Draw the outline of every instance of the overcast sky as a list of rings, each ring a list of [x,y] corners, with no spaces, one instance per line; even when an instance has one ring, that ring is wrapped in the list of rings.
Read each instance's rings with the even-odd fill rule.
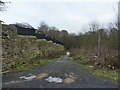
[[[9,24],[17,22],[26,22],[33,26],[36,29],[41,21],[45,21],[49,26],[54,26],[61,30],[63,29],[73,33],[84,32],[84,30],[83,28],[87,26],[87,24],[91,22],[92,21],[97,21],[101,24],[105,26],[110,22],[113,22],[115,19],[115,14],[117,11],[117,2],[120,0],[7,0],[12,2],[11,4],[7,4],[8,7],[6,12],[0,12],[0,20],[2,20],[7,24]]]

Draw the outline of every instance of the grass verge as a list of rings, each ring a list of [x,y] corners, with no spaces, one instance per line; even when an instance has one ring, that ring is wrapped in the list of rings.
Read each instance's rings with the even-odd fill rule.
[[[44,60],[46,59],[39,60],[41,59],[36,60],[32,59],[32,61],[31,59],[29,63],[19,64],[18,64],[13,68],[9,70],[5,70],[1,72],[4,73],[16,71],[25,71],[29,70],[38,66],[42,66],[53,62],[57,60],[59,60],[63,58],[63,56],[60,56],[62,57],[52,59],[50,60]]]
[[[25,65],[24,64],[17,67],[18,70],[23,71],[29,70],[37,66],[40,66],[51,63],[55,61],[63,58],[63,56],[61,56],[61,57],[50,60],[35,60],[37,61],[33,60],[35,61],[33,64],[29,64]]]
[[[119,78],[118,80],[118,75],[119,73],[120,75],[120,73],[117,72],[119,71],[117,70],[112,70],[105,68],[97,68],[92,64],[86,63],[87,60],[85,60],[87,58],[83,58],[87,56],[83,56],[82,59],[83,60],[75,60],[74,57],[70,57],[69,59],[75,61],[77,63],[82,64],[87,71],[95,75],[105,78],[113,80],[118,82]],[[83,62],[85,61],[85,63]]]

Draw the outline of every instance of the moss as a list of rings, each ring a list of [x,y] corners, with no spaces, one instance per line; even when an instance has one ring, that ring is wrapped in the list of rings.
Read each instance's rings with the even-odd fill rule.
[[[25,65],[27,64],[20,65],[16,68],[22,71],[27,70],[29,70],[37,66],[40,66],[51,63],[57,60],[62,58],[63,57],[58,57],[60,58],[56,58],[51,60],[31,60],[34,61],[33,64],[30,65],[30,64]]]
[[[34,67],[30,65],[26,65],[22,64],[24,65],[20,65],[16,67],[16,69],[21,70],[23,71],[28,70],[33,68]]]
[[[53,60],[41,60],[39,65],[44,65],[50,63],[55,61]]]

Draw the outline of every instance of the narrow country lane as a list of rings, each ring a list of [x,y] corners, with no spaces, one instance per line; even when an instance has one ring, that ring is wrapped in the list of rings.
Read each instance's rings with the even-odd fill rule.
[[[53,63],[45,65],[41,67],[38,67],[28,71],[21,72],[7,73],[3,75],[3,88],[117,88],[118,86],[119,85],[111,80],[110,80],[99,77],[92,74],[91,74],[84,69],[82,65],[76,63],[70,60],[69,61],[67,56],[65,56],[62,60],[58,60]],[[55,82],[49,83],[44,79],[50,76],[63,78],[61,79],[64,80],[60,83],[53,83]],[[21,80],[19,77],[27,75],[35,75],[38,76],[34,79],[30,80]]]

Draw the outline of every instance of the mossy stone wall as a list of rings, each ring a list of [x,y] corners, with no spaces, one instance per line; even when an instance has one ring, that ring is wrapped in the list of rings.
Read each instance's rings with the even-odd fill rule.
[[[24,61],[24,63],[30,62],[29,60],[32,58],[37,57],[41,59],[44,58],[54,58],[62,54],[63,54],[64,48],[63,46],[50,42],[52,41],[47,41],[43,39],[38,39],[34,36],[29,36],[17,35],[17,28],[14,26],[6,25],[2,25],[2,62],[3,70],[7,70],[11,68],[12,67],[13,67],[18,63],[20,63]]]

